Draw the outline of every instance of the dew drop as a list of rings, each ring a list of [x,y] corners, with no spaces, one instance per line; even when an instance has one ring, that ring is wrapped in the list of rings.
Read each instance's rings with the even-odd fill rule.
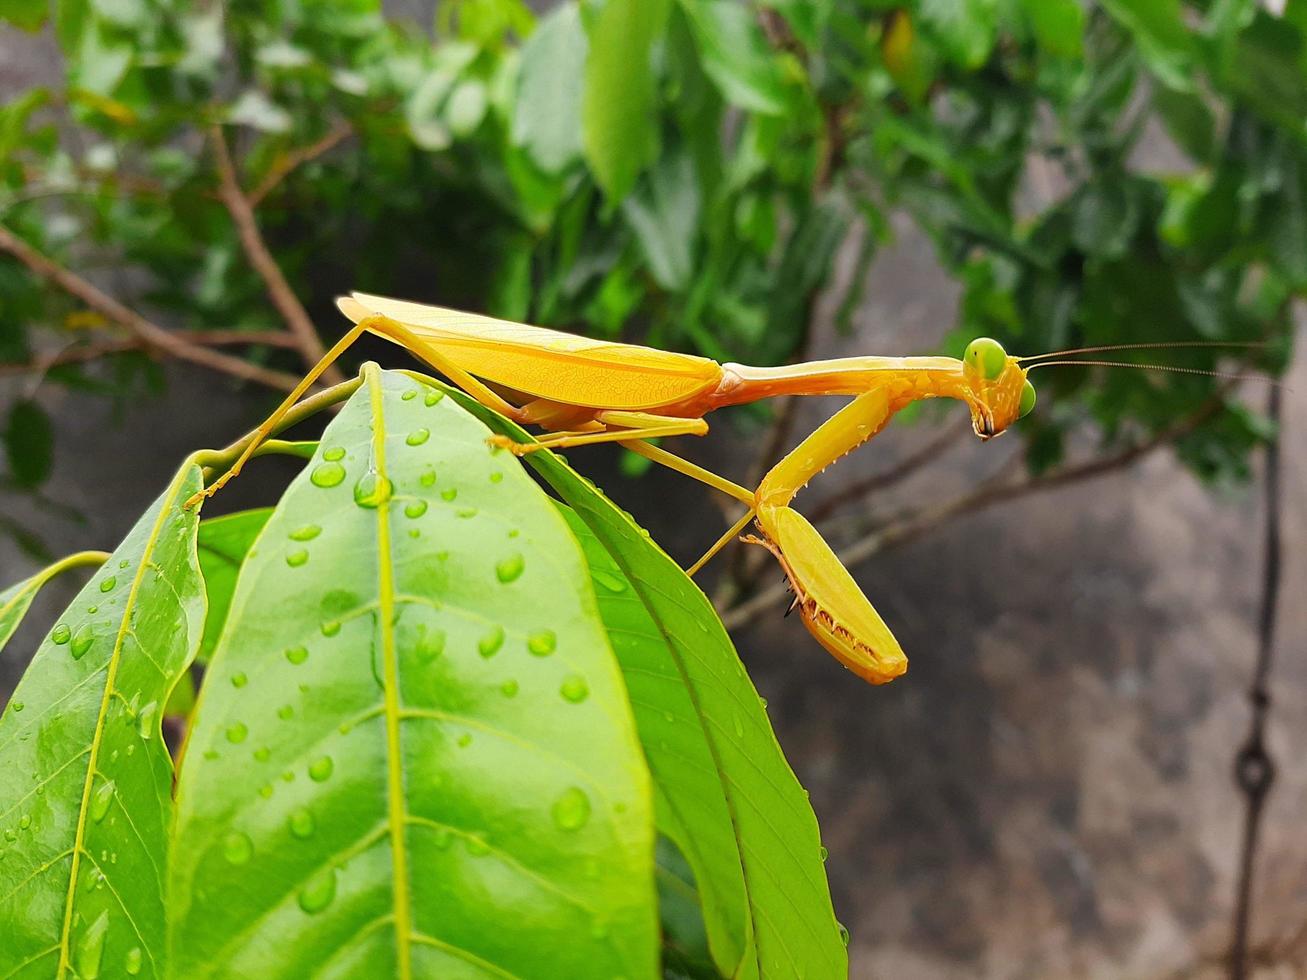
[[[109,925],[108,910],[104,910],[87,928],[80,937],[74,949],[74,965],[77,975],[85,980],[97,980],[100,974],[105,942]]]
[[[626,588],[626,582],[620,577],[605,570],[595,568],[592,572],[592,576],[595,582],[596,582],[609,592],[618,593],[624,592]]]
[[[298,902],[302,910],[310,914],[320,912],[330,905],[336,895],[336,871],[332,868],[327,868],[309,880],[298,896]]]
[[[553,820],[560,829],[572,831],[581,828],[588,820],[591,810],[590,800],[584,791],[577,787],[570,787],[556,800],[551,809]]]
[[[72,638],[71,642],[70,651],[74,659],[79,659],[87,653],[94,641],[94,633],[89,623],[79,628]]]
[[[425,397],[424,404],[428,407],[432,407],[441,401],[444,396],[444,392],[437,390],[429,390]]]
[[[560,688],[560,692],[563,698],[572,703],[581,703],[587,699],[589,692],[588,685],[583,677],[577,674],[571,674],[564,680]]]
[[[409,401],[415,398],[418,393],[416,389],[405,391],[401,396],[401,400],[405,401]]]
[[[496,625],[478,641],[478,649],[482,657],[489,658],[496,654],[504,642],[505,632],[502,626]]]
[[[281,707],[277,710],[277,717],[283,720],[288,720],[292,718],[294,714],[294,707],[288,704]]]
[[[25,707],[25,703],[20,700],[14,700],[10,702],[10,707],[13,712],[21,712]]]
[[[94,791],[89,806],[89,813],[93,821],[97,823],[103,820],[108,811],[115,792],[115,784],[113,780],[103,779]]]
[[[409,502],[405,507],[404,512],[405,516],[414,519],[419,518],[425,514],[428,508],[428,502],[420,499]]]
[[[121,569],[125,569],[129,567],[130,563],[129,559],[123,558],[119,563],[118,567]]]
[[[87,612],[91,614],[97,613],[99,608],[97,604],[93,604],[87,607]]]
[[[324,460],[331,462],[339,461],[345,457],[347,451],[342,447],[332,447],[324,451],[323,456]]]
[[[248,682],[248,676],[243,672],[237,672],[232,676],[231,681],[232,686],[239,689],[245,687]]]
[[[327,637],[334,637],[341,631],[341,623],[337,620],[329,620],[323,622],[320,628],[323,635]]]
[[[7,828],[4,833],[5,840],[8,842],[14,842],[17,838],[17,832],[11,828]]]
[[[443,850],[447,849],[450,843],[451,838],[451,834],[449,830],[443,826],[433,829],[433,842],[438,849]]]
[[[360,478],[354,488],[354,500],[358,506],[370,509],[375,509],[390,500],[393,490],[391,482],[385,477],[373,471],[369,471]]]
[[[288,536],[290,539],[299,542],[306,542],[314,539],[320,535],[322,529],[319,525],[313,524],[308,524],[291,531]]]
[[[225,736],[228,742],[235,744],[243,743],[248,735],[248,728],[243,722],[235,722],[226,729]]]
[[[819,849],[819,854],[821,861],[826,862],[829,856],[829,852],[827,847],[823,845]]]
[[[304,808],[298,808],[292,812],[289,818],[289,828],[292,835],[300,839],[306,839],[312,836],[315,830],[315,821],[310,811]]]
[[[303,549],[298,549],[287,554],[285,558],[286,564],[291,567],[300,567],[306,564],[309,558],[309,554],[307,550]]]
[[[285,658],[293,665],[299,665],[304,663],[307,659],[309,654],[307,648],[301,645],[297,645],[286,649],[284,653]]]
[[[20,818],[18,825],[20,830],[27,830],[31,825],[32,819],[30,814],[23,814]]]
[[[415,651],[420,661],[424,663],[429,663],[444,652],[446,641],[446,633],[442,630],[428,630],[424,626],[418,640],[417,646]]]
[[[737,714],[734,718],[734,729],[737,738],[744,736],[744,729],[740,717]]]
[[[342,483],[346,475],[345,468],[337,462],[332,461],[320,464],[313,470],[310,476],[310,480],[313,485],[323,488],[329,488],[334,487]]]
[[[478,512],[476,508],[461,508],[456,513],[457,518],[468,519],[476,516]]]
[[[472,740],[472,736],[468,733],[463,733],[458,737],[457,742],[458,747],[464,748],[471,744]]]
[[[510,679],[503,682],[500,686],[501,693],[506,697],[515,697],[519,690],[519,684],[515,679]]]
[[[55,626],[51,634],[51,638],[52,642],[58,645],[62,645],[68,643],[72,635],[70,627],[66,623],[61,623]]]
[[[842,944],[846,947],[849,945],[850,939],[850,934],[848,929],[841,923],[839,924],[839,933]]]
[[[330,778],[334,770],[334,764],[333,759],[329,756],[322,756],[313,761],[308,768],[308,773],[311,779],[316,782],[323,782]]]
[[[551,630],[546,629],[531,634],[528,638],[527,644],[529,652],[534,655],[540,657],[548,656],[555,652],[557,644],[556,634]]]
[[[283,781],[289,783],[295,780],[295,776],[294,772],[290,770],[287,770],[283,772],[281,777]]]
[[[249,837],[243,833],[234,831],[227,834],[223,841],[223,856],[228,863],[235,865],[243,865],[249,861],[253,853],[253,846]]]
[[[503,473],[499,471],[493,471],[489,476],[489,482],[497,484],[503,480]]]
[[[424,428],[419,428],[410,433],[406,439],[406,444],[410,446],[418,446],[424,443],[429,439],[430,433],[428,429]]]
[[[441,492],[441,496],[445,501],[450,502],[456,499],[458,493],[457,488],[451,488],[446,489]]]
[[[117,583],[116,576],[111,575],[102,580],[99,585],[99,591],[102,593],[107,593],[111,591],[115,588]]]
[[[124,970],[130,976],[135,976],[140,973],[142,966],[142,951],[140,947],[133,947],[125,954],[124,965]]]
[[[253,756],[257,762],[266,762],[270,757],[271,753],[269,747],[263,746],[253,752]]]
[[[137,732],[140,738],[147,740],[151,739],[156,730],[158,710],[158,703],[152,700],[141,709],[137,717]]]
[[[274,792],[274,788],[271,783],[266,783],[259,788],[258,792],[260,796],[266,799],[271,798]]]
[[[430,487],[434,485],[436,481],[436,473],[433,467],[427,467],[422,473],[419,478],[420,484],[425,487]]]
[[[408,537],[415,539],[419,538],[421,534],[420,530],[413,528],[408,531]]]
[[[501,583],[511,583],[521,576],[525,564],[524,557],[519,553],[513,553],[499,562],[495,567],[496,576]]]
[[[474,856],[483,856],[489,853],[491,849],[487,843],[479,836],[468,836],[465,845],[468,853]]]

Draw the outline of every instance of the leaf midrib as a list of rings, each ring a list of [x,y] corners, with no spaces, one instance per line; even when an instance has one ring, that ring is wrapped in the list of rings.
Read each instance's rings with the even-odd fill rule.
[[[393,620],[395,596],[391,550],[389,500],[382,500],[376,508],[378,572],[378,615],[383,667],[387,756],[387,790],[389,833],[391,845],[394,915],[399,979],[407,980],[411,977],[411,943],[412,931],[405,830],[407,819],[403,782],[400,725],[401,721]],[[376,473],[383,486],[391,485],[386,472],[384,403],[380,371],[374,364],[367,372],[372,414],[372,454]]]

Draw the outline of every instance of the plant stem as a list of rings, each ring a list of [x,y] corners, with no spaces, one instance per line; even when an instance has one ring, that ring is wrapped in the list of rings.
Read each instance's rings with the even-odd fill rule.
[[[134,334],[143,346],[160,350],[174,357],[237,377],[282,390],[292,390],[299,379],[283,372],[271,370],[190,342],[180,333],[163,329],[110,296],[94,285],[38,251],[4,226],[0,224],[0,250],[11,254],[38,276],[59,287],[111,321],[121,324]]]
[[[105,356],[132,351],[151,350],[152,346],[137,335],[82,344],[72,344],[40,356],[27,364],[0,364],[0,376],[46,372],[54,367],[93,361]],[[179,335],[188,343],[205,347],[247,344],[280,347],[295,347],[294,337],[284,331],[209,330],[205,331],[189,331]]]

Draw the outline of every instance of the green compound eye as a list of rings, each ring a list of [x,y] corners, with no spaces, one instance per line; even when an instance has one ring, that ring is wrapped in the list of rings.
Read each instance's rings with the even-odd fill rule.
[[[1019,404],[1019,417],[1024,417],[1030,413],[1035,406],[1037,397],[1035,389],[1032,383],[1027,380],[1024,383]]]
[[[986,380],[996,380],[1002,373],[1007,363],[1007,356],[1003,347],[996,340],[981,337],[974,340],[968,345],[964,354],[964,361],[979,371]]]

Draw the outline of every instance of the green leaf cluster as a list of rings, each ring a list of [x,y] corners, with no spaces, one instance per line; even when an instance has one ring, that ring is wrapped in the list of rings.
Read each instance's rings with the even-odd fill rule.
[[[201,485],[203,455],[191,458],[112,555],[84,554],[63,564],[103,564],[49,631],[0,718],[0,971],[13,976],[719,977],[840,976],[848,971],[843,933],[833,915],[815,818],[773,735],[764,710],[707,599],[631,519],[551,453],[530,456],[539,484],[517,457],[486,445],[491,433],[528,436],[461,394],[425,377],[371,367],[275,507],[203,521],[183,504]],[[0,647],[13,632],[36,591],[58,568],[0,595]],[[185,740],[170,753],[164,734],[183,728]],[[186,683],[203,677],[194,700]]]
[[[1303,116],[1307,113],[1307,6],[1291,0],[1280,15],[1251,0],[1006,0],[617,0],[559,3],[537,18],[520,0],[441,2],[432,26],[386,16],[378,0],[291,4],[260,0],[229,5],[59,0],[52,23],[66,60],[63,86],[20,93],[0,109],[0,221],[76,269],[106,261],[130,272],[128,299],[190,328],[270,329],[278,324],[220,201],[204,139],[211,124],[224,126],[276,257],[327,333],[339,322],[329,303],[342,284],[728,359],[775,364],[804,351],[818,293],[835,285],[834,257],[848,242],[857,267],[838,279],[840,323],[850,327],[869,266],[903,214],[928,234],[962,291],[954,347],[987,333],[1021,354],[1116,342],[1197,339],[1276,342],[1259,364],[1274,372],[1288,358],[1287,306],[1307,281]],[[1042,376],[1054,395],[1021,431],[1037,468],[1057,458],[1065,430],[1092,419],[1109,440],[1158,431],[1215,400],[1218,411],[1185,441],[1181,457],[1209,478],[1243,474],[1256,419],[1212,379],[1063,369]],[[23,361],[50,342],[71,343],[105,326],[10,261],[0,261],[0,359]],[[124,353],[112,375],[63,364],[53,379],[127,397],[158,381],[149,358]],[[0,15],[26,29],[41,23],[47,4],[9,0]],[[328,152],[287,168],[342,126],[351,134]],[[1176,152],[1157,163],[1143,153],[1168,135]],[[1166,359],[1209,368],[1216,356]]]

